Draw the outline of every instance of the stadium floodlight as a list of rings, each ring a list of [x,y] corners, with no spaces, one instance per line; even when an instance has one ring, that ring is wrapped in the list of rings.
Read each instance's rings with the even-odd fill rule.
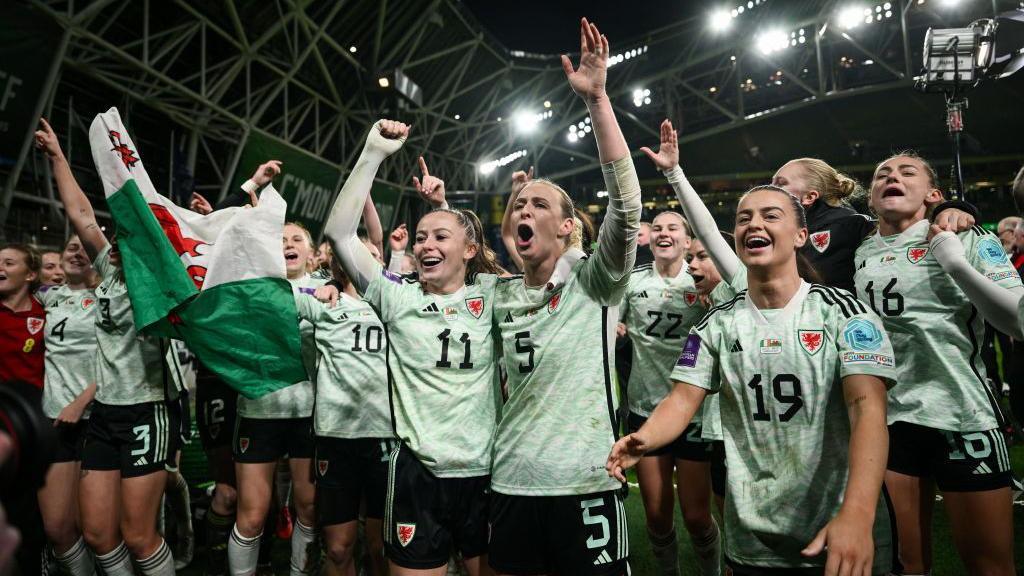
[[[731,16],[729,12],[720,9],[711,13],[709,17],[709,24],[711,29],[715,32],[723,32],[731,27],[733,17]]]
[[[646,88],[642,89],[638,88],[632,92],[633,102],[636,107],[640,107],[645,104],[651,104],[651,90]]]
[[[861,24],[864,20],[864,6],[854,5],[843,8],[838,14],[837,23],[841,29],[850,29],[855,28]]]
[[[381,88],[388,88],[390,85],[390,81],[388,77],[384,76],[383,76],[379,78],[378,79],[378,83]]]
[[[481,174],[486,175],[493,173],[498,167],[502,167],[509,164],[517,159],[525,157],[528,153],[526,149],[513,152],[498,159],[480,163],[478,169]]]
[[[455,114],[454,117],[455,120],[459,120],[461,119],[461,115],[459,114]]]
[[[762,54],[767,55],[786,49],[789,45],[789,37],[783,32],[779,30],[769,30],[757,36],[755,43],[756,47]]]
[[[352,53],[356,53],[357,51],[357,47],[354,45],[353,45],[349,47],[349,52]]]
[[[539,115],[534,112],[525,110],[517,111],[513,116],[513,122],[517,131],[524,134],[528,134],[535,131],[540,121]]]

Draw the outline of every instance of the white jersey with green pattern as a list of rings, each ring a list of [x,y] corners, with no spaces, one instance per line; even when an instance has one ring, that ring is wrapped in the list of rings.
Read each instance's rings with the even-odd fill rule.
[[[720,411],[720,395],[714,394],[706,397],[702,405],[703,417],[703,422],[701,430],[701,439],[716,441],[724,440],[722,429]],[[734,277],[731,282],[722,281],[708,294],[713,307],[727,302],[733,298],[742,291],[747,289],[746,267],[740,264]]]
[[[804,283],[783,309],[758,310],[744,292],[716,307],[692,329],[672,375],[673,380],[704,388],[711,394],[719,395],[728,469],[725,517],[728,557],[739,564],[760,567],[823,567],[827,555],[807,559],[799,553],[838,512],[846,490],[849,462],[850,423],[844,399],[842,377],[858,374],[875,375],[891,385],[896,374],[892,349],[880,319],[846,291]],[[891,541],[888,516],[881,497],[874,527],[876,574],[888,571]]]
[[[95,362],[97,346],[97,332],[95,314],[97,307],[97,299],[92,289],[73,290],[65,284],[40,290],[37,296],[46,311],[46,326],[45,377],[43,393],[43,411],[48,418],[55,418],[95,380]]]
[[[652,262],[634,268],[630,276],[628,287],[620,308],[620,321],[626,325],[628,336],[632,343],[632,359],[628,390],[628,403],[630,411],[646,418],[671,390],[670,374],[691,326],[706,313],[685,263],[674,278],[661,277]],[[698,424],[701,420],[699,411],[693,421]]]
[[[320,357],[316,382],[316,400],[314,414],[314,427],[316,435],[350,439],[357,438],[393,438],[390,415],[386,355],[388,341],[381,322],[369,304],[342,292],[335,307],[329,307],[307,294],[296,295],[296,306],[299,317],[313,325],[315,332],[315,344]]]
[[[494,318],[501,334],[509,397],[503,409],[496,439],[492,489],[506,495],[541,496],[582,494],[617,489],[620,483],[607,475],[604,466],[615,437],[618,390],[613,382],[615,329],[618,316],[617,309],[630,279],[627,272],[616,282],[601,267],[599,258],[591,257],[578,260],[562,288],[549,292],[545,287],[529,288],[521,277],[499,280]]]
[[[238,398],[238,410],[240,415],[249,418],[261,419],[304,418],[312,416],[314,401],[314,388],[313,384],[317,371],[317,349],[314,339],[314,328],[310,322],[300,319],[299,324],[302,360],[309,379],[291,385],[256,399],[248,399],[241,395]],[[315,289],[325,284],[326,280],[313,278],[308,274],[296,279],[289,279],[295,294],[312,294]]]
[[[143,335],[136,330],[131,302],[122,270],[110,263],[109,253],[112,246],[108,244],[97,256],[92,266],[103,279],[95,291],[97,306],[95,313],[96,343],[98,352],[95,371],[97,387],[95,401],[109,405],[127,405],[166,400],[168,387],[164,348],[159,338]]]
[[[858,296],[882,317],[900,359],[898,381],[900,385],[889,394],[888,423],[902,421],[943,430],[962,432],[988,430],[998,426],[996,403],[986,382],[986,371],[981,355],[985,324],[978,311],[930,252],[927,240],[929,221],[923,219],[900,234],[884,237],[876,233],[865,240],[857,250],[855,281]],[[974,268],[1000,286],[1008,288],[1021,285],[1020,278],[1005,254],[997,237],[978,227],[958,234],[964,246],[966,258]]]
[[[410,277],[401,277],[382,268],[369,283],[364,295],[365,300],[377,310],[389,341],[388,363],[392,388],[391,400],[396,434],[436,477],[466,477],[483,476],[491,473],[492,449],[500,399],[500,387],[492,329],[491,308],[494,304],[496,275],[478,274],[473,282],[448,295],[426,293],[418,281]]]

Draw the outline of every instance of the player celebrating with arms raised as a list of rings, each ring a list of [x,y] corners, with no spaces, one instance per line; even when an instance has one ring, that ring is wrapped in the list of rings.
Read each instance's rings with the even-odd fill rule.
[[[640,430],[618,441],[608,457],[608,472],[619,478],[647,452],[672,442],[685,428],[707,394],[722,392],[720,408],[728,461],[726,509],[727,559],[737,576],[753,574],[822,574],[884,574],[889,567],[887,515],[877,514],[886,454],[885,395],[895,373],[893,353],[879,319],[847,292],[804,282],[798,273],[796,252],[807,240],[806,222],[801,205],[782,189],[770,186],[754,188],[741,199],[737,211],[735,233],[739,256],[748,271],[749,290],[714,308],[692,329],[672,376],[677,385]],[[827,548],[827,561],[820,553]]]
[[[494,317],[502,338],[509,394],[497,432],[493,475],[491,566],[502,574],[594,574],[621,575],[627,573],[628,543],[618,483],[604,476],[602,465],[617,432],[616,395],[612,382],[616,308],[626,289],[634,259],[641,206],[639,185],[631,158],[605,90],[608,40],[585,18],[581,24],[581,53],[579,69],[574,70],[567,56],[561,59],[571,87],[588,104],[609,197],[608,210],[594,256],[576,261],[564,282],[551,282],[556,265],[569,245],[574,226],[572,201],[563,189],[546,180],[533,180],[516,196],[512,217],[517,252],[523,259],[525,276],[499,282]]]

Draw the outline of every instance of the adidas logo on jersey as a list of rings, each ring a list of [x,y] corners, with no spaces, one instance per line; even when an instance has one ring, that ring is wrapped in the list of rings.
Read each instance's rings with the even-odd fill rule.
[[[432,313],[433,312],[438,312],[440,311],[436,304],[437,303],[432,303],[422,309],[422,312]]]
[[[146,466],[148,463],[148,461],[144,455],[138,459],[134,462],[134,466]]]
[[[645,289],[644,291],[642,291],[638,294],[638,298],[648,298],[648,295]]]
[[[509,311],[506,315],[506,316],[503,321],[505,323],[509,323],[513,322],[513,320],[512,316],[510,312]]]
[[[993,473],[992,469],[984,462],[981,462],[972,472],[973,475],[980,475],[989,474]]]
[[[730,352],[743,352],[743,349],[741,345],[738,340],[735,340],[730,349]]]
[[[600,565],[607,564],[613,562],[610,556],[606,550],[602,550],[598,557],[594,560],[593,565]]]

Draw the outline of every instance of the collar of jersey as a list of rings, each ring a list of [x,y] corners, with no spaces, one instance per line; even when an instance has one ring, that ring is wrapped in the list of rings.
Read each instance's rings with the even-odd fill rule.
[[[878,231],[872,237],[875,244],[879,249],[887,249],[891,247],[903,246],[909,243],[918,243],[924,241],[927,237],[927,232],[930,225],[929,219],[925,218],[915,223],[899,234],[895,235],[896,239],[892,244],[888,244]]]
[[[790,316],[799,309],[807,294],[810,288],[810,284],[802,280],[799,288],[790,300],[770,322],[753,302],[748,293],[744,301],[756,323],[764,325],[782,324]]]

